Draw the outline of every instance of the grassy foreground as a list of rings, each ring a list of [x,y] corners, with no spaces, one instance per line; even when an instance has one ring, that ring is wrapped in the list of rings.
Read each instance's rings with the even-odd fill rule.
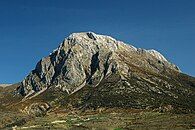
[[[195,129],[195,114],[182,114],[176,115],[178,114],[163,113],[148,111],[135,110],[117,109],[99,109],[97,110],[89,110],[84,112],[76,111],[68,112],[60,110],[51,112],[46,115],[47,116],[41,117],[29,117],[25,115],[11,116],[11,113],[7,113],[7,115],[1,116],[0,121],[0,127],[2,128],[3,124],[6,124],[6,128],[4,125],[4,128],[8,129],[21,130],[25,129],[29,130],[46,129],[52,129],[61,130],[59,129],[68,130],[182,130]],[[17,115],[16,113],[13,115]]]

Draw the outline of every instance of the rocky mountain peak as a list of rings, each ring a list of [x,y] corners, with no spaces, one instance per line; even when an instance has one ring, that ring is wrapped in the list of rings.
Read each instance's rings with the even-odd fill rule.
[[[80,44],[89,44],[86,46],[93,46],[90,44],[96,44],[98,46],[103,46],[110,50],[115,51],[121,49],[122,51],[122,49],[140,52],[144,52],[153,56],[157,59],[161,61],[168,62],[166,58],[161,54],[157,51],[153,49],[149,50],[147,50],[139,48],[138,49],[135,47],[129,44],[125,44],[124,42],[120,41],[119,41],[115,39],[110,36],[96,34],[93,32],[82,32],[80,33],[73,33],[68,37],[64,40],[67,41],[65,40],[71,41],[69,42],[73,44],[71,45]],[[60,46],[60,47],[53,51],[56,51],[65,46],[62,42]]]
[[[158,52],[154,50],[137,49],[133,46],[117,40],[109,36],[101,35],[96,34],[92,32],[83,32],[81,33],[72,33],[69,37],[65,38],[58,48],[52,52],[49,56],[42,59],[38,62],[35,69],[23,80],[22,85],[18,89],[19,93],[25,96],[25,98],[29,98],[33,96],[41,93],[45,91],[48,87],[54,86],[69,94],[74,93],[79,90],[86,85],[89,85],[95,87],[99,85],[103,79],[110,75],[114,73],[119,73],[120,77],[124,79],[129,76],[132,72],[132,66],[136,66],[142,70],[148,70],[153,73],[162,74],[171,70],[178,71],[177,67],[166,60],[163,55]]]
[[[161,54],[157,51],[153,49],[149,50],[147,52],[154,56],[156,58],[160,60],[161,61],[163,61],[168,62],[166,58]]]

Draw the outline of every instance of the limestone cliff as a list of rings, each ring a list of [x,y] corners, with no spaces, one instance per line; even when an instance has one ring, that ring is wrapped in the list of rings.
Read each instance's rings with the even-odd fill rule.
[[[77,95],[81,92],[80,97],[84,106],[116,106],[135,107],[160,106],[161,103],[166,104],[171,104],[177,106],[183,106],[188,107],[194,100],[194,79],[187,77],[181,73],[177,66],[171,63],[160,53],[154,50],[147,50],[133,47],[132,45],[116,40],[109,36],[99,35],[92,32],[84,32],[82,33],[73,33],[62,42],[59,47],[48,56],[40,60],[33,71],[22,81],[22,85],[18,89],[19,93],[24,96],[24,99],[29,99],[41,94],[49,89],[58,90],[68,95],[76,94]],[[87,85],[91,90],[84,94],[81,89],[85,89]],[[86,95],[91,95],[86,99],[85,101]]]

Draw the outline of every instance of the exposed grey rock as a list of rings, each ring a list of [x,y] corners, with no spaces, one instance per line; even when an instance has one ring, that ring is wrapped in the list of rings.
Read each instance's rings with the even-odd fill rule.
[[[22,85],[18,88],[19,93],[23,95],[27,98],[40,91],[45,90],[51,86],[60,86],[61,89],[69,94],[73,93],[77,91],[87,84],[92,86],[96,86],[107,76],[113,73],[119,73],[124,80],[131,74],[131,69],[128,64],[128,61],[141,69],[146,69],[152,72],[156,73],[160,73],[171,70],[178,71],[177,67],[169,62],[158,52],[154,50],[150,50],[138,49],[132,46],[116,40],[111,37],[102,35],[98,35],[92,32],[74,33],[64,40],[57,49],[52,52],[49,56],[44,58],[40,60],[33,71],[23,80]]]
[[[30,115],[32,115],[38,117],[45,116],[48,110],[51,108],[49,104],[45,103],[34,103],[29,106],[25,108],[25,112]]]

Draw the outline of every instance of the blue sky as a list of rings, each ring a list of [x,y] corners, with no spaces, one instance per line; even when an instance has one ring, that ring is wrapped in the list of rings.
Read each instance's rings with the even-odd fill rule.
[[[137,47],[149,49],[153,48],[159,51],[170,61],[178,65],[183,72],[193,76],[195,76],[195,25],[195,0],[0,0],[0,83],[15,83],[21,81],[35,66],[38,61],[43,57],[48,55],[52,50],[56,48],[63,39],[73,32],[91,31],[102,34],[110,35],[115,38],[131,44]]]

